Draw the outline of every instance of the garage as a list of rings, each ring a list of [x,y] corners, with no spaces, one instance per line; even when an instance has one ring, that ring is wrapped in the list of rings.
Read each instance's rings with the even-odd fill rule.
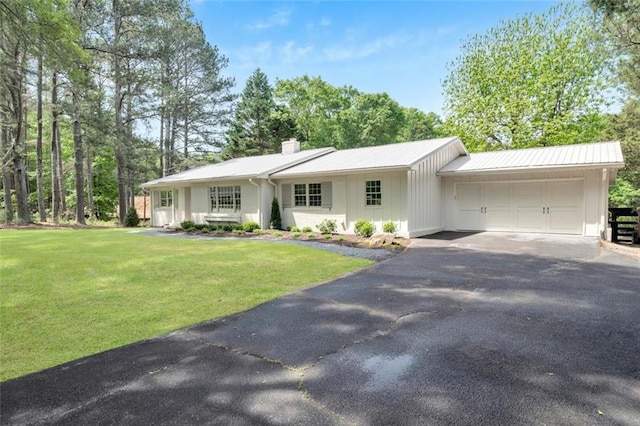
[[[443,180],[443,212],[446,230],[467,231],[493,231],[605,236],[608,226],[608,189],[615,181],[616,171],[624,165],[619,143],[615,142],[599,143],[481,153],[459,157],[438,171]]]
[[[575,234],[582,235],[584,222],[583,213],[584,179],[518,182],[456,183],[456,230],[481,230]]]

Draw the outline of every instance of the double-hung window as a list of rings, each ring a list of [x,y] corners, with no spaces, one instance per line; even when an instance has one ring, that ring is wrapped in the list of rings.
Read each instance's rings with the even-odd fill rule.
[[[369,180],[371,181],[366,181],[365,186],[366,206],[381,206],[382,202],[381,181],[379,180]]]
[[[307,207],[332,208],[332,182],[323,182],[319,183],[282,184],[282,202],[283,208],[298,207]]]
[[[172,192],[174,191],[169,190],[167,191],[157,191],[156,194],[157,199],[156,200],[156,206],[159,207],[170,207],[173,205]]]
[[[217,211],[226,210],[241,211],[241,186],[218,186],[216,187],[210,187],[210,207],[212,212]]]

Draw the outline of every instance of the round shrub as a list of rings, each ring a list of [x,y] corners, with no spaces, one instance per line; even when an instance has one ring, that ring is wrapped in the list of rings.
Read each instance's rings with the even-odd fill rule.
[[[260,225],[257,223],[253,221],[251,221],[243,223],[242,228],[245,232],[252,232],[258,229],[260,229]]]
[[[308,226],[306,226],[302,228],[302,232],[305,233],[307,233],[312,232],[312,228]]]
[[[328,219],[324,219],[321,223],[317,225],[318,230],[323,234],[331,234],[336,232],[337,226],[337,225],[335,220]]]
[[[372,222],[364,219],[359,219],[361,220],[356,221],[354,228],[356,234],[363,237],[368,238],[374,233],[375,227]]]
[[[140,221],[136,208],[132,205],[127,212],[125,217],[124,224],[125,227],[136,227],[139,225]]]
[[[191,221],[182,221],[180,225],[182,229],[187,230],[191,229],[195,229],[196,226],[195,222]]]
[[[301,233],[300,228],[296,227],[298,226],[294,226],[290,228],[290,231],[296,233]]]
[[[397,228],[394,222],[390,221],[383,224],[383,231],[386,233],[395,233],[397,230]]]

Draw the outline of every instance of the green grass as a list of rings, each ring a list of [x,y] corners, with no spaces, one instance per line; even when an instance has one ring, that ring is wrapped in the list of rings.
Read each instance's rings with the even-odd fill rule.
[[[188,240],[139,235],[120,229],[94,230],[4,230],[0,231],[0,380],[6,380],[68,361],[147,338],[192,324],[248,309],[266,301],[309,285],[329,280],[372,263],[365,260],[344,257],[315,249],[257,241]]]

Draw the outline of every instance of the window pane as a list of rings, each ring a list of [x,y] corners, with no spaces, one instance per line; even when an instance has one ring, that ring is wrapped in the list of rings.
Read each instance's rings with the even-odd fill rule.
[[[310,184],[309,185],[309,206],[318,206],[318,207],[322,205],[321,188],[321,184],[319,183],[312,183]]]
[[[223,187],[218,187],[218,209],[234,209],[234,195],[233,197],[234,192],[232,186],[225,186]]]
[[[240,211],[241,209],[241,190],[240,186],[235,186],[234,189],[235,211]]]
[[[382,201],[381,192],[381,181],[377,180],[375,181],[366,181],[365,187],[366,201],[366,206],[380,206]]]
[[[305,206],[307,205],[306,200],[306,184],[295,184],[294,187],[294,205],[297,206]]]
[[[213,211],[217,210],[217,194],[216,187],[210,187],[210,207],[211,211]]]

